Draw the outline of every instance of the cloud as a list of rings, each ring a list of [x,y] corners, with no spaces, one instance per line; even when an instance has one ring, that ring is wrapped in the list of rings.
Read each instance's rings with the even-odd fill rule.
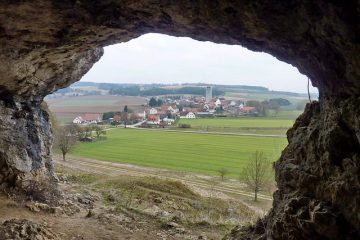
[[[106,47],[104,55],[82,79],[82,81],[123,83],[194,83],[202,82],[217,84],[235,84],[264,86],[274,90],[301,92],[307,92],[307,77],[299,73],[295,67],[280,61],[268,54],[250,51],[240,46],[217,44],[209,42],[201,42],[189,38],[177,37],[151,33],[132,40],[128,42]],[[312,88],[311,91],[316,92],[317,88]]]

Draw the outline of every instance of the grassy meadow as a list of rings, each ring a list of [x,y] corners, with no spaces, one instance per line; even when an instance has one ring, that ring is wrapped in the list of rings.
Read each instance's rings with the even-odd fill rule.
[[[144,166],[169,169],[214,175],[216,175],[218,170],[225,167],[229,172],[229,176],[234,177],[238,177],[246,163],[251,160],[252,155],[256,150],[263,151],[271,162],[275,161],[280,155],[281,150],[286,146],[287,142],[286,138],[241,136],[213,134],[170,132],[154,130],[122,129],[116,129],[108,131],[106,140],[89,143],[82,143],[74,150],[72,154],[95,159],[123,163],[127,163]]]
[[[189,124],[192,128],[181,129],[184,130],[204,131],[211,132],[219,132],[255,134],[274,135],[285,135],[287,130],[294,124],[294,119],[279,119],[271,118],[249,117],[244,117],[242,118],[215,118],[181,119],[172,127],[178,128],[179,124]]]

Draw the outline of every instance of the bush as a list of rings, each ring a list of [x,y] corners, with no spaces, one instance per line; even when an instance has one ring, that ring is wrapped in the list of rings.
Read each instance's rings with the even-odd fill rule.
[[[179,124],[178,127],[181,128],[191,128],[191,125],[189,124]]]

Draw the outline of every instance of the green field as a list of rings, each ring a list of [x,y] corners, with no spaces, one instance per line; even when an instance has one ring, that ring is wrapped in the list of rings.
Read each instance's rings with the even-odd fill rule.
[[[73,119],[78,116],[82,116],[87,113],[102,113],[112,111],[121,111],[126,104],[131,110],[143,110],[143,105],[146,101],[146,99],[141,97],[123,96],[99,95],[95,95],[93,96],[88,96],[66,97],[55,98],[47,99],[46,101],[48,104],[49,108],[55,115],[60,123],[64,124],[67,123],[72,122]]]
[[[270,135],[285,135],[287,130],[294,124],[294,120],[288,119],[261,118],[260,117],[249,117],[245,118],[214,118],[192,119],[180,119],[177,123],[173,128],[182,129],[178,128],[179,124],[189,124],[192,128],[186,128],[181,130],[192,130],[197,131],[218,132],[241,133],[261,134]]]
[[[187,171],[215,175],[220,168],[225,168],[230,171],[229,175],[233,177],[238,177],[244,165],[250,160],[253,153],[257,150],[265,152],[270,161],[275,161],[279,156],[281,151],[287,143],[286,138],[261,137],[240,136],[213,134],[171,132],[152,130],[120,129],[108,130],[107,140],[90,143],[82,143],[74,150],[73,154],[80,156],[101,160],[124,163],[128,163],[151,167],[171,169],[182,171]]]

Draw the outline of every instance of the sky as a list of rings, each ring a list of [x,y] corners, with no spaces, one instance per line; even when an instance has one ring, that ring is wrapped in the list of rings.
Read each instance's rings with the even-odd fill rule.
[[[142,84],[161,83],[165,84],[196,83],[231,85],[241,85],[264,86],[271,90],[296,92],[303,93],[307,92],[307,77],[299,73],[298,69],[291,65],[280,61],[268,54],[260,52],[254,52],[237,45],[229,45],[198,41],[185,37],[174,37],[161,34],[149,33],[127,42],[106,47],[103,56],[81,80],[89,82],[114,83],[138,83]],[[309,92],[317,92],[316,88],[311,87]]]

